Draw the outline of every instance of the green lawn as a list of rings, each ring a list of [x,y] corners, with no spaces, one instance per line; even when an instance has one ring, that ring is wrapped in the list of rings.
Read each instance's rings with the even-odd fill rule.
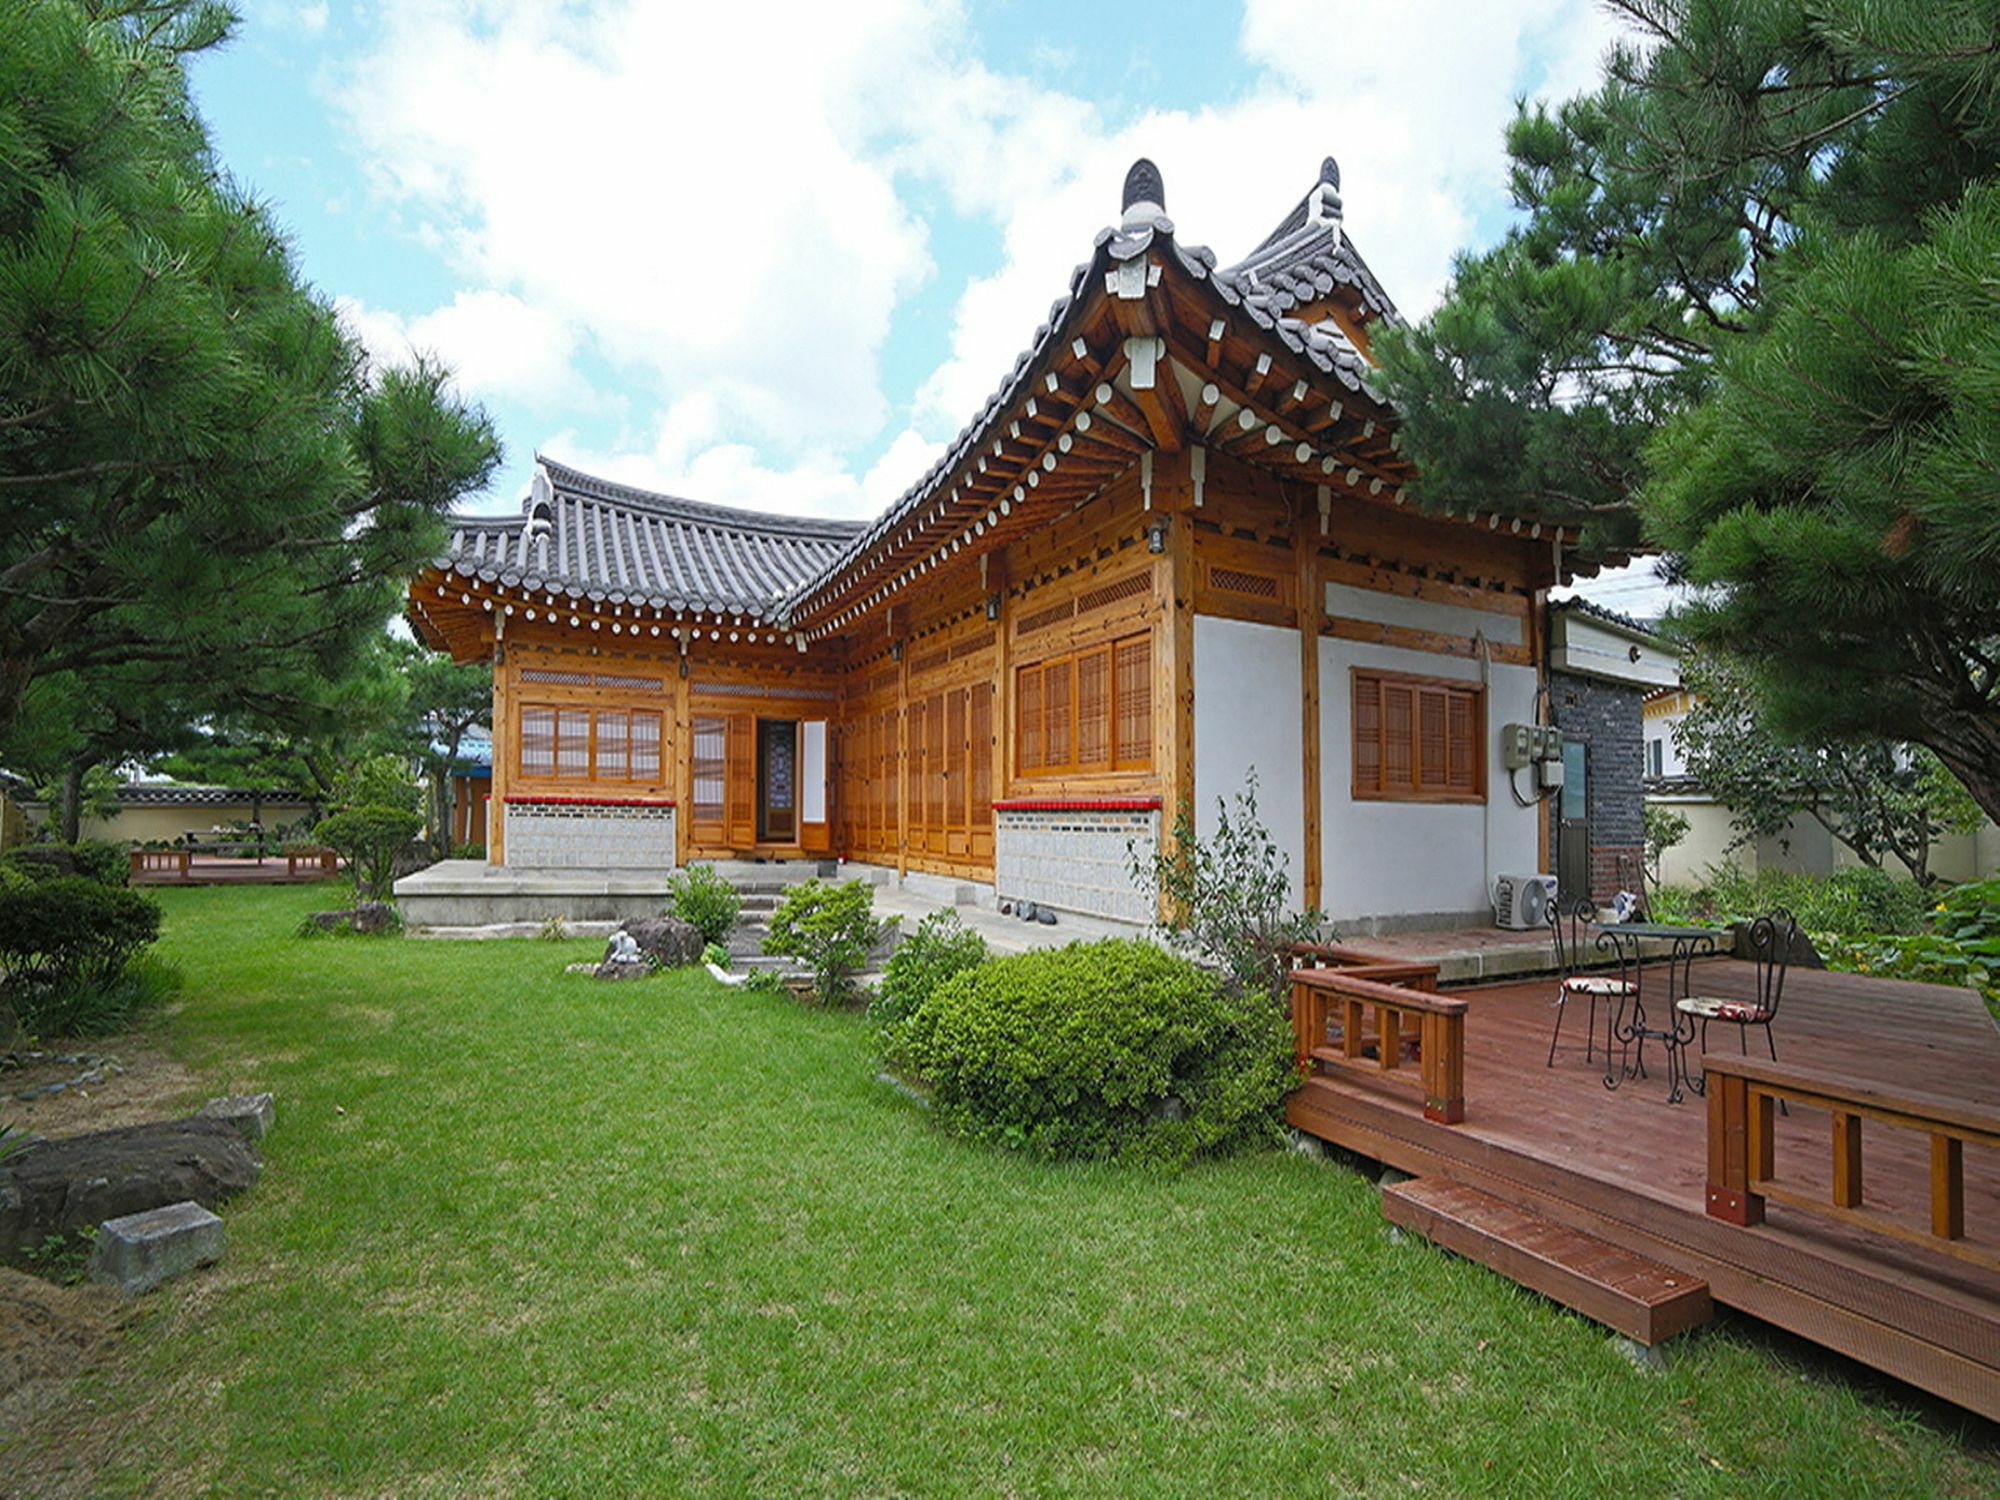
[[[1596,1326],[1430,1247],[1390,1240],[1370,1185],[1354,1172],[1274,1152],[1165,1177],[1034,1164],[955,1144],[873,1075],[865,1022],[681,975],[610,986],[561,973],[598,943],[295,940],[291,927],[326,891],[169,891],[166,951],[188,976],[182,1006],[159,1031],[218,1090],[274,1090],[279,1114],[261,1185],[225,1210],[231,1247],[224,1265],[151,1296],[108,1367],[81,1388],[108,1492],[1301,1495],[1328,1493],[1986,1493],[2000,1481],[1990,1449],[1740,1333],[1713,1330],[1683,1340],[1665,1377],[1637,1373]],[[75,1441],[75,1418],[31,1434],[29,1446]]]

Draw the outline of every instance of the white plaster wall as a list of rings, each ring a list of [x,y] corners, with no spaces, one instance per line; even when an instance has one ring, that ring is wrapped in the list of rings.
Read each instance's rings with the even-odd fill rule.
[[[1326,610],[1331,615],[1389,625],[1469,637],[1482,633],[1491,642],[1513,645],[1522,644],[1523,622],[1522,616],[1335,583],[1325,584]]]
[[[1674,737],[1674,729],[1685,717],[1685,712],[1644,718],[1643,733],[1648,744],[1657,739],[1662,742],[1662,767],[1659,774],[1663,776],[1676,776],[1686,774],[1685,759]],[[1650,755],[1646,763],[1650,774]]]
[[[1746,847],[1731,853],[1728,847],[1737,834],[1728,810],[1709,800],[1648,799],[1648,805],[1661,805],[1689,820],[1689,834],[1678,844],[1665,851],[1661,860],[1661,882],[1668,885],[1694,887],[1704,882],[1708,868],[1734,859],[1740,864],[1754,869],[1754,852]]]
[[[1259,817],[1287,859],[1294,904],[1302,888],[1304,839],[1303,736],[1300,637],[1294,629],[1198,615],[1194,623],[1194,786],[1197,832],[1205,837],[1215,831],[1218,798],[1234,800],[1252,766],[1257,772]]]
[[[1767,869],[1819,874],[1860,864],[1858,857],[1807,816],[1798,816],[1787,838],[1757,840],[1730,850],[1736,831],[1730,810],[1706,798],[1648,798],[1649,803],[1665,806],[1689,819],[1690,833],[1681,843],[1666,851],[1661,862],[1663,884],[1694,887],[1706,882],[1708,867],[1731,863],[1751,874]],[[1929,864],[1933,874],[1952,881],[1981,878],[2000,872],[2000,830],[1989,823],[1974,835],[1948,835],[1934,844]],[[1885,867],[1900,879],[1906,872],[1900,862],[1890,857]]]
[[[1486,700],[1487,803],[1483,805],[1357,800],[1352,797],[1352,669],[1362,668],[1478,682],[1482,665],[1477,661],[1325,637],[1320,642],[1323,904],[1335,924],[1434,916],[1463,918],[1477,913],[1490,922],[1490,879],[1500,873],[1535,873],[1539,867],[1538,819],[1545,815],[1545,804],[1516,805],[1499,754],[1501,725],[1535,721],[1537,674],[1532,668],[1501,665],[1491,667]],[[1524,794],[1532,790],[1532,773],[1522,772],[1519,779]],[[1419,628],[1439,628],[1412,618]]]

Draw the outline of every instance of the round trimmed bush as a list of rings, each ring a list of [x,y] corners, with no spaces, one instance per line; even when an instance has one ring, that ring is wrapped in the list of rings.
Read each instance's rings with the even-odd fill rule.
[[[1230,990],[1213,974],[1141,940],[1109,940],[995,960],[961,973],[936,988],[897,1031],[898,1057],[931,1087],[938,1116],[948,1127],[971,1138],[1048,1157],[1180,1164],[1201,1153],[1277,1136],[1278,1107],[1294,1081],[1289,1055],[1289,1026],[1267,999]]]

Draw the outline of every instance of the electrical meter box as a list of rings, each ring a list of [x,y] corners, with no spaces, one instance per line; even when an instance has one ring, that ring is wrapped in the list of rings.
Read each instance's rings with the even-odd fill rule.
[[[1537,726],[1511,722],[1501,728],[1503,765],[1509,771],[1522,769],[1537,758],[1540,731]]]
[[[1561,758],[1539,762],[1537,767],[1539,784],[1542,789],[1552,791],[1561,789],[1565,783],[1565,766]]]
[[[1536,758],[1544,762],[1560,762],[1563,754],[1563,738],[1560,730],[1552,726],[1544,726],[1535,731],[1540,738]]]

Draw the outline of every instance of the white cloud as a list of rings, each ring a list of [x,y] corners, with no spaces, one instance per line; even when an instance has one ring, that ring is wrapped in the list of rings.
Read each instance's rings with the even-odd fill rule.
[[[399,0],[368,54],[343,75],[341,100],[377,187],[475,292],[379,336],[427,339],[462,367],[468,389],[519,396],[547,412],[579,365],[602,359],[642,420],[607,453],[557,455],[650,486],[702,498],[831,514],[872,512],[918,476],[1000,380],[1117,207],[1123,171],[1141,153],[1159,161],[1176,225],[1229,262],[1246,252],[1304,194],[1326,152],[1341,159],[1348,223],[1361,250],[1405,312],[1427,310],[1505,173],[1501,137],[1517,91],[1570,92],[1589,84],[1612,29],[1588,0],[1413,0],[1391,7],[1311,0],[1247,0],[1239,40],[1252,84],[1224,103],[1109,122],[1094,103],[968,57],[957,0],[857,0],[839,5],[682,7],[628,1],[588,10],[543,0]],[[905,412],[882,389],[881,354],[897,311],[936,268],[907,191],[920,182],[994,229],[1004,258],[957,293],[950,342]]]
[[[437,356],[452,368],[458,387],[476,397],[518,399],[541,404],[578,404],[589,392],[574,366],[575,334],[558,315],[507,293],[484,290],[458,293],[449,304],[412,319],[344,297],[336,299],[336,311],[377,362],[404,363],[419,353]]]

